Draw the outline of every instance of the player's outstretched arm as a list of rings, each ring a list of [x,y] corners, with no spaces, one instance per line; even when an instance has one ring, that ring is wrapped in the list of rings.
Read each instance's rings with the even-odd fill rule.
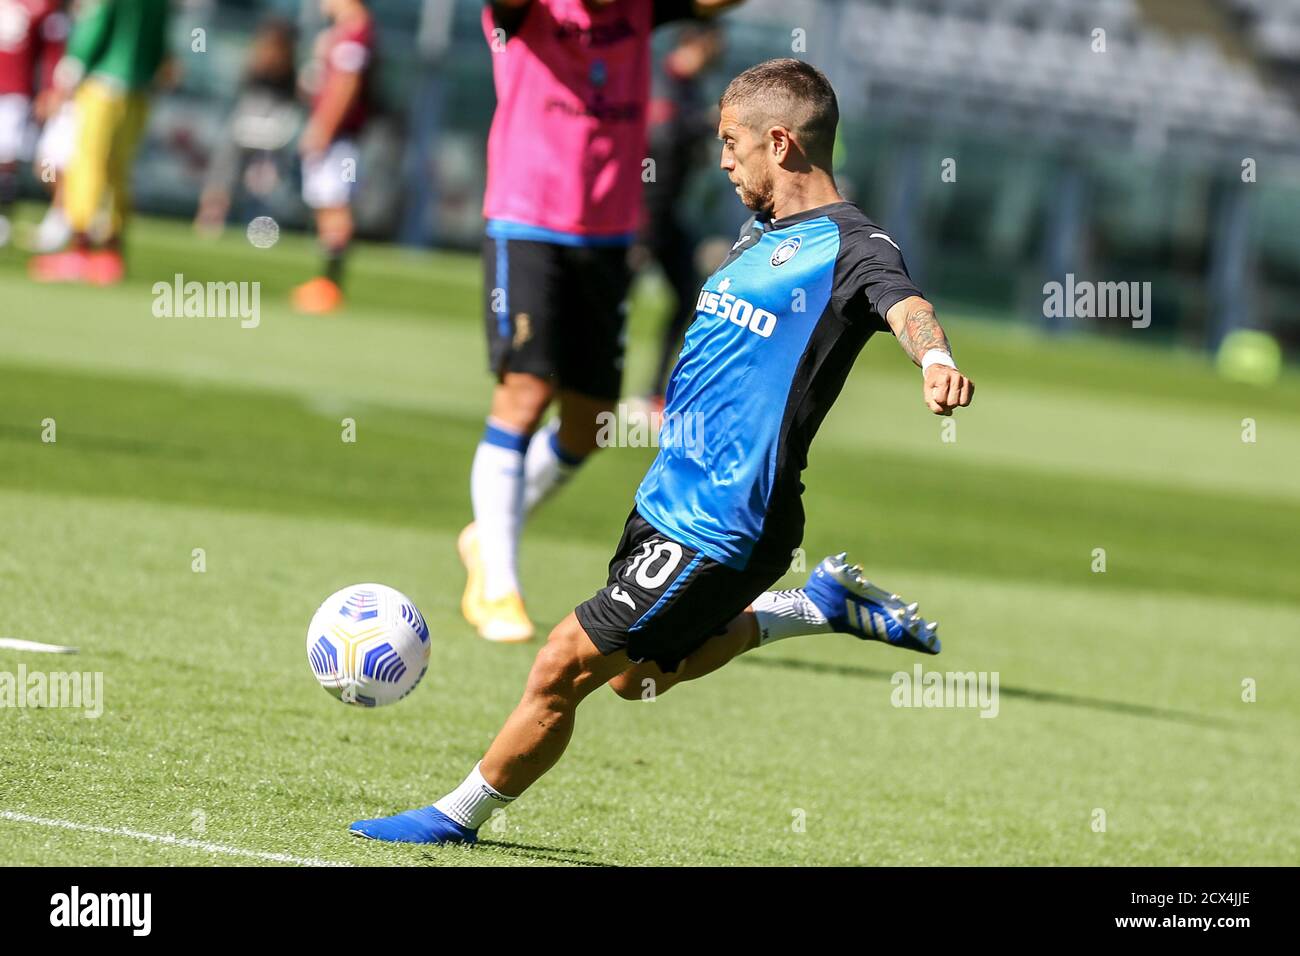
[[[956,407],[969,405],[974,393],[974,383],[957,369],[945,333],[935,315],[934,307],[922,297],[912,295],[889,308],[886,318],[900,345],[908,355],[923,371],[923,397],[926,404],[934,414],[949,416]]]

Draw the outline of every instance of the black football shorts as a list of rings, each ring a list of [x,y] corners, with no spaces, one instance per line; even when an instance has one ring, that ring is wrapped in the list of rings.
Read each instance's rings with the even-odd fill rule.
[[[617,399],[621,392],[626,311],[625,302],[632,278],[625,246],[574,247],[548,242],[487,237],[484,244],[485,315],[490,371],[500,379],[507,371],[532,374],[552,381],[558,387],[600,399]]]
[[[580,624],[603,655],[625,650],[634,663],[653,659],[664,672],[675,671],[680,662],[712,637],[724,632],[728,624],[789,569],[770,563],[734,570],[657,531],[634,507],[627,520],[622,538],[610,563],[607,585],[574,610]]]

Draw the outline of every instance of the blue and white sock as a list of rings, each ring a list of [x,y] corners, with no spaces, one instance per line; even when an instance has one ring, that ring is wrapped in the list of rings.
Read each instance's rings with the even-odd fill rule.
[[[484,597],[492,600],[519,589],[516,560],[519,532],[523,517],[525,452],[529,443],[529,437],[490,417],[474,458],[471,473],[471,498],[478,535],[479,551],[484,574]]]
[[[788,637],[812,634],[828,633],[833,630],[823,613],[801,588],[785,590],[766,591],[753,601],[752,606],[759,628],[759,646],[763,646]]]
[[[560,445],[558,435],[560,420],[556,419],[535,434],[529,444],[525,459],[524,513],[528,514],[570,479],[586,458],[571,454]]]

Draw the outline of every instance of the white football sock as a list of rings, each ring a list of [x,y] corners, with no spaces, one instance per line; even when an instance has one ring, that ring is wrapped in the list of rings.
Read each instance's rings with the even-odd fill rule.
[[[788,637],[832,632],[832,628],[823,613],[801,588],[787,590],[767,591],[754,600],[752,605],[760,631],[760,647]]]
[[[558,443],[559,420],[555,419],[550,424],[533,435],[525,456],[525,476],[524,509],[525,515],[529,514],[576,473],[585,458],[568,454]]]
[[[529,438],[489,418],[483,438],[477,448],[471,471],[471,496],[478,536],[479,552],[484,574],[484,597],[492,600],[519,589],[516,560],[518,537],[523,515],[524,459]]]
[[[67,243],[71,235],[71,229],[61,208],[52,206],[47,211],[36,231],[35,238],[36,245],[43,251],[53,251]]]
[[[434,803],[434,807],[463,826],[476,830],[491,817],[495,810],[504,808],[515,799],[500,793],[489,784],[481,774],[481,761],[457,788]]]

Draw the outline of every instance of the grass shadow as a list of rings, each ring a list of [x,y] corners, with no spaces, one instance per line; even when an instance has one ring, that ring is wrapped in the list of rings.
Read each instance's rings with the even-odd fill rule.
[[[71,432],[60,428],[57,444],[77,450],[149,457],[161,457],[188,460],[197,460],[203,457],[202,451],[197,448],[166,444],[160,442],[93,434]],[[29,425],[19,426],[0,423],[0,440],[33,441],[39,433]]]
[[[1083,708],[1222,729],[1237,729],[1231,721],[1184,711],[1036,689],[1008,686],[999,684],[999,694],[1011,698]],[[859,666],[779,658],[767,658],[748,655],[740,658],[741,662],[752,665],[863,679],[888,681],[899,671]]]
[[[488,848],[512,856],[528,860],[563,863],[587,867],[612,868],[618,865],[591,859],[589,852],[579,849],[542,846],[502,841],[479,840],[477,846]]]

